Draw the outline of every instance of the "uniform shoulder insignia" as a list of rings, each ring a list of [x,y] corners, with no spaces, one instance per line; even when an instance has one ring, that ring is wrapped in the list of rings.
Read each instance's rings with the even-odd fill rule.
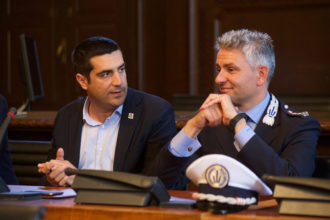
[[[288,105],[284,105],[285,113],[286,111],[287,115],[294,117],[305,117],[309,116],[309,113],[306,111],[301,112],[295,111],[289,108]]]
[[[263,118],[262,122],[267,125],[272,126],[274,125],[276,115],[277,115],[278,110],[279,106],[279,102],[276,97],[272,94],[271,97],[270,103],[269,103],[266,114]]]

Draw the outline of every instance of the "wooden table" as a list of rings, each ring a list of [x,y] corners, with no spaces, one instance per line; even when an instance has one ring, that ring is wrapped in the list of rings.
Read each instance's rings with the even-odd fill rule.
[[[217,220],[224,219],[228,220],[251,219],[265,220],[274,219],[283,219],[296,220],[301,219],[305,220],[314,219],[327,219],[323,218],[300,216],[279,215],[278,208],[276,201],[270,197],[261,197],[258,205],[249,206],[249,209],[240,212],[224,215],[216,215],[209,212],[192,209],[165,208],[155,207],[139,207],[117,206],[100,205],[80,204],[75,204],[74,198],[56,199],[44,199],[29,201],[0,201],[0,204],[29,205],[32,206],[43,206],[47,208],[47,213],[44,219],[47,220],[101,220],[105,219],[128,220],[142,220],[146,219],[151,220],[158,220],[162,219],[171,220],[183,220],[187,219],[192,220],[196,219],[211,220]],[[187,198],[191,198],[193,192],[189,191],[169,191],[172,196]]]

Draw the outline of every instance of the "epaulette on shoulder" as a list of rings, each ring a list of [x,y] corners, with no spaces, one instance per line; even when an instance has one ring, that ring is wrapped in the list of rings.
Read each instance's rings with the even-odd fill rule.
[[[309,115],[310,114],[306,111],[300,112],[294,110],[290,108],[289,107],[289,106],[285,104],[283,107],[284,110],[287,115],[293,117],[308,117]]]

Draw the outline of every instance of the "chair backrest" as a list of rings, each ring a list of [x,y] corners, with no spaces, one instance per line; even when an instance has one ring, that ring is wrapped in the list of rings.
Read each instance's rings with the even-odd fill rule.
[[[49,151],[51,148],[51,142],[45,141],[33,141],[11,140],[8,141],[10,149],[12,161],[15,172],[19,182],[19,184],[24,185],[39,185],[43,183],[41,178],[43,175],[37,172],[37,163],[46,162]]]

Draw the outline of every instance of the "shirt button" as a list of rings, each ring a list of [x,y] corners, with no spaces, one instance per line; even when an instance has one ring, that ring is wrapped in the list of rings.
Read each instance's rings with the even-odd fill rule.
[[[190,146],[188,148],[189,153],[190,152],[194,149]]]

